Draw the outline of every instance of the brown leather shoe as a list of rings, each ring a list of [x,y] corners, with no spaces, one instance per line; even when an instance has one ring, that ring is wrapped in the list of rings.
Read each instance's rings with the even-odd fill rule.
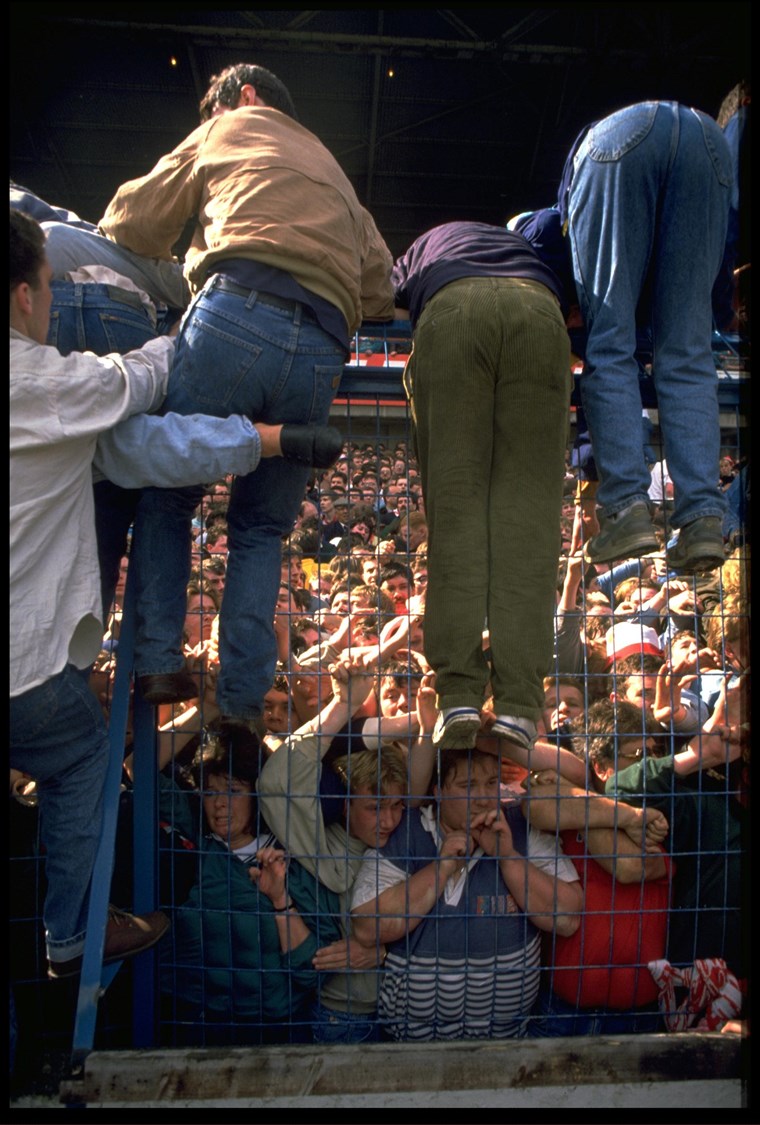
[[[113,906],[109,906],[104,946],[103,961],[104,965],[136,956],[155,945],[170,927],[169,918],[161,910],[142,915],[134,915],[120,910]],[[77,975],[81,972],[83,955],[64,961],[48,961],[48,976],[52,979],[60,979]]]
[[[173,673],[139,675],[138,681],[143,698],[151,704],[175,703],[199,697],[199,687],[197,681],[188,673],[184,671]]]

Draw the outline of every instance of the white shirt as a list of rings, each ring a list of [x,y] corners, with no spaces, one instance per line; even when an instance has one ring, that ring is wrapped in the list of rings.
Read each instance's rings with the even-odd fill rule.
[[[10,520],[11,696],[19,695],[45,682],[70,662],[85,669],[100,651],[102,636],[100,580],[95,532],[92,481],[92,462],[98,435],[133,414],[157,409],[165,397],[174,339],[162,336],[126,356],[73,353],[63,358],[55,348],[40,344],[10,328],[10,380],[11,516]]]
[[[386,890],[406,880],[408,875],[383,856],[382,852],[373,848],[367,850],[353,888],[350,908],[354,910],[378,897]],[[569,883],[578,881],[579,877],[572,861],[564,855],[558,835],[553,835],[528,825],[526,858],[536,867],[553,877]],[[458,905],[466,882],[467,874],[484,854],[483,848],[477,847],[462,870],[448,878],[444,892],[444,901],[450,905]],[[433,837],[439,850],[443,840],[437,824],[433,805],[420,809],[422,827]]]
[[[651,500],[658,503],[662,503],[672,496],[672,479],[669,473],[667,463],[664,459],[655,463],[651,471],[651,481],[648,493]]]

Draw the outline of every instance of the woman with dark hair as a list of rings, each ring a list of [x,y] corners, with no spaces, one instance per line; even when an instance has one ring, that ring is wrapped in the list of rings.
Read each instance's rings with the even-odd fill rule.
[[[338,896],[325,889],[295,861],[288,858],[258,813],[255,789],[263,753],[257,736],[243,727],[221,727],[199,751],[191,769],[196,795],[161,782],[161,814],[197,847],[198,879],[186,899],[175,911],[171,942],[165,943],[162,960],[162,987],[167,1003],[163,1019],[174,1024],[173,1042],[183,1045],[251,1044],[310,1040],[309,1010],[318,979],[311,962],[317,949],[340,938]]]
[[[377,513],[370,504],[359,503],[352,506],[349,513],[348,524],[350,533],[360,535],[365,545],[376,547],[378,542],[376,533],[377,525]]]

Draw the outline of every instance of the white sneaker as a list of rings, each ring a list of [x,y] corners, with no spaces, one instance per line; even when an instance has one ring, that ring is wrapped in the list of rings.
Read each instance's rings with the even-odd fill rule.
[[[530,752],[537,738],[537,728],[535,723],[527,718],[504,715],[498,715],[491,726],[489,733],[498,737],[510,740]]]
[[[434,745],[440,749],[473,749],[481,726],[480,712],[475,708],[465,707],[455,707],[441,710],[438,715],[432,737]]]

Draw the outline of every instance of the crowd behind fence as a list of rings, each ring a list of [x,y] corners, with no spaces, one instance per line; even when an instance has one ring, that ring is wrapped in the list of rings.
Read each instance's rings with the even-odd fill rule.
[[[748,971],[749,618],[747,445],[741,379],[726,343],[716,340],[722,431],[721,485],[736,499],[725,566],[705,576],[681,579],[668,568],[669,504],[654,404],[642,382],[661,551],[611,568],[585,565],[577,549],[594,492],[583,471],[581,428],[570,412],[553,664],[546,670],[544,713],[531,756],[496,736],[486,707],[475,754],[434,750],[435,686],[425,656],[426,522],[414,442],[400,377],[410,340],[390,328],[377,339],[358,337],[331,418],[345,435],[344,454],[334,468],[312,475],[293,533],[283,543],[282,577],[275,622],[279,662],[260,724],[220,735],[215,697],[218,615],[225,579],[227,480],[209,487],[196,521],[185,643],[186,666],[198,680],[198,699],[157,708],[149,723],[128,720],[110,901],[129,910],[141,895],[170,915],[172,927],[155,951],[122,966],[99,1005],[95,1047],[484,1038],[635,1032],[721,1026],[744,1011]],[[31,1052],[67,1045],[76,984],[48,981],[40,916],[45,887],[32,780],[21,779],[11,791],[11,983],[18,1037]],[[125,657],[125,565],[91,685],[111,712],[116,668]],[[156,815],[133,795],[140,768],[157,782]],[[134,871],[134,846],[146,833],[156,841],[147,869]]]

